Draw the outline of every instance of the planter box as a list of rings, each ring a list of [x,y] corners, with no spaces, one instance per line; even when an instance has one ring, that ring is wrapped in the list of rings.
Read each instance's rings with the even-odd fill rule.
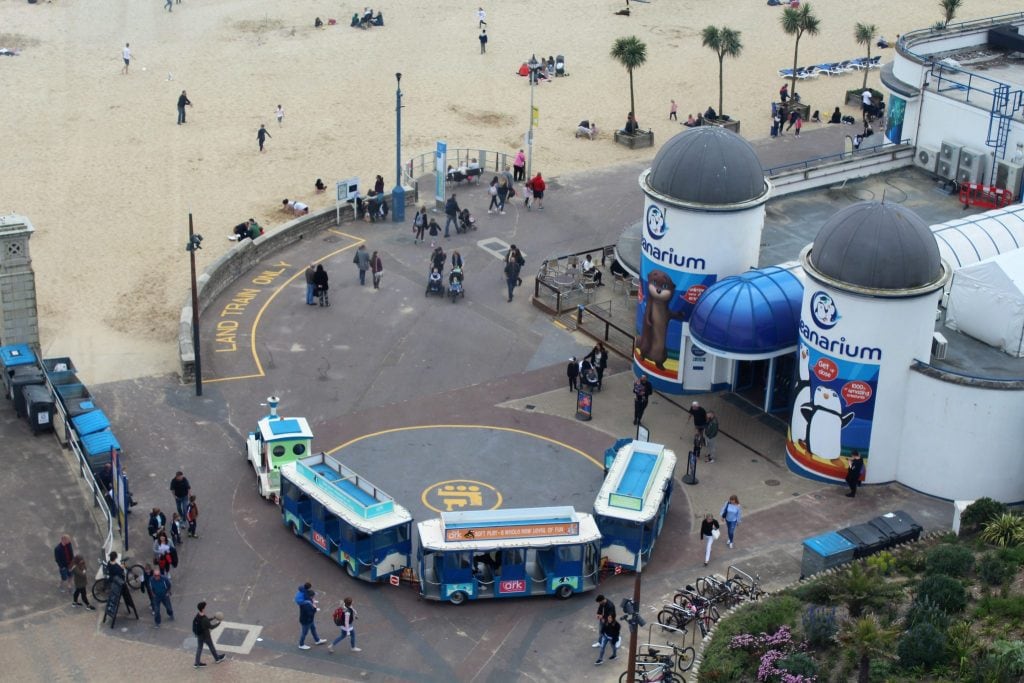
[[[783,122],[787,121],[793,111],[798,111],[803,121],[808,122],[810,118],[811,111],[811,107],[809,104],[801,103],[794,103],[791,101],[783,105],[781,110],[782,112]]]
[[[740,130],[740,121],[735,119],[731,119],[727,121],[718,120],[712,121],[705,120],[705,125],[712,125],[724,128],[738,134]]]
[[[620,130],[616,130],[614,136],[615,142],[625,145],[632,149],[635,149],[653,146],[653,130],[639,131],[632,135],[626,134]]]

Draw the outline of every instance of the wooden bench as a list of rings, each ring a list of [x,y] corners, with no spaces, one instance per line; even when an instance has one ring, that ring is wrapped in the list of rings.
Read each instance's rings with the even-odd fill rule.
[[[633,134],[628,134],[620,130],[616,130],[614,134],[615,142],[627,146],[632,149],[635,149],[653,146],[653,130],[640,130]]]

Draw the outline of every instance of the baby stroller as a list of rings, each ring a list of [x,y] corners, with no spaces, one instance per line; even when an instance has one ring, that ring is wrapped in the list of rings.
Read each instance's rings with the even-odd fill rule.
[[[460,295],[463,299],[465,294],[463,280],[463,275],[461,267],[457,266],[452,268],[449,277],[448,296],[454,304],[456,300]]]
[[[476,230],[475,219],[471,215],[468,208],[463,208],[459,214],[458,224],[456,227],[457,233],[466,233],[471,230]]]
[[[565,70],[565,59],[563,55],[558,55],[555,60],[555,77],[563,77],[568,75]]]
[[[425,292],[425,297],[431,295],[444,296],[444,289],[441,272],[437,268],[433,268],[428,278],[428,282]]]

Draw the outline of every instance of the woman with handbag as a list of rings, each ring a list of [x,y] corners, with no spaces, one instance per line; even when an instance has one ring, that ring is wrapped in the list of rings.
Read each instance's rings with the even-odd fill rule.
[[[714,519],[712,514],[707,513],[701,525],[700,534],[701,540],[706,540],[704,564],[705,568],[708,565],[710,558],[712,544],[720,535],[719,525],[718,521]]]
[[[734,535],[736,527],[741,521],[742,510],[737,496],[733,493],[723,507],[721,515],[726,522],[728,534],[728,545],[731,549],[734,545]]]

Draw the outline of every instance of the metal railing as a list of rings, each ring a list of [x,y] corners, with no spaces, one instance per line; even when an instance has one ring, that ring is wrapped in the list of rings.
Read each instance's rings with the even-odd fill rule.
[[[498,172],[503,170],[507,165],[510,169],[515,153],[500,152],[491,150],[466,148],[447,148],[447,164],[457,168],[475,158],[485,172]],[[404,176],[411,181],[421,176],[436,173],[436,152],[428,152],[413,157],[406,163],[403,172]]]
[[[822,165],[827,163],[857,158],[864,158],[869,156],[873,153],[891,153],[912,145],[910,138],[904,138],[898,143],[892,143],[888,142],[878,145],[848,152],[842,152],[810,158],[806,160],[784,164],[763,169],[764,173],[770,178],[784,172],[795,170],[803,170]]]
[[[931,27],[908,32],[900,36],[897,45],[898,49],[922,61],[927,61],[926,55],[919,54],[910,49],[910,45],[921,39],[949,37],[951,34],[958,33],[974,32],[978,30],[1009,23],[1024,22],[1024,12],[1015,12],[997,16],[951,24],[942,28]]]

